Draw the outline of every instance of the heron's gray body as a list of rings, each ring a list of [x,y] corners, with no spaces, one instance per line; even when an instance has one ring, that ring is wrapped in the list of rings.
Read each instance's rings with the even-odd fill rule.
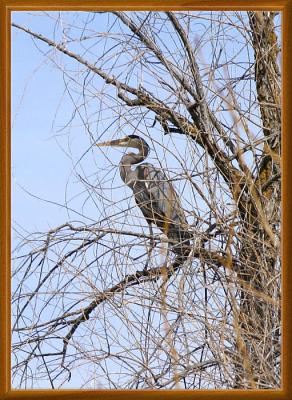
[[[188,254],[190,249],[190,236],[187,230],[187,221],[178,196],[172,184],[169,179],[162,170],[155,167],[151,164],[147,163],[143,163],[132,169],[132,165],[140,163],[145,160],[149,153],[149,146],[143,139],[135,135],[131,135],[124,139],[103,143],[101,145],[107,145],[123,147],[133,147],[138,149],[139,153],[126,153],[122,158],[119,165],[121,179],[132,189],[137,204],[141,210],[151,229],[151,224],[155,224],[168,238],[172,242],[171,247],[174,252],[181,255]]]
[[[172,185],[167,177],[161,169],[156,168],[152,165],[148,163],[144,163],[136,167],[136,171],[140,180],[135,182],[132,188],[136,202],[146,219],[148,223],[153,223],[163,231],[170,239],[177,240],[183,239],[184,235],[183,234],[187,228],[187,222],[178,197]]]

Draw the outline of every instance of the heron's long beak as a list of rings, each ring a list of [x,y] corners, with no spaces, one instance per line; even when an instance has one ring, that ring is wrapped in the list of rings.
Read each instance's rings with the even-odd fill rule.
[[[119,140],[115,140],[99,143],[97,143],[96,146],[101,147],[109,146],[114,147],[126,147],[128,144],[126,139],[117,139]]]

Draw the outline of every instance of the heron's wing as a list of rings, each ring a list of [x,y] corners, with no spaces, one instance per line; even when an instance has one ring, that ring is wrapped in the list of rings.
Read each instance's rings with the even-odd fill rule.
[[[144,205],[148,201],[148,208],[150,207],[155,214],[158,215],[163,222],[155,224],[161,227],[162,223],[167,223],[174,228],[186,229],[187,223],[179,198],[172,184],[169,179],[161,169],[155,168],[152,164],[144,163],[137,167],[139,182],[145,192],[136,198],[137,202],[140,200],[144,201]],[[142,209],[141,205],[139,204],[140,208]]]

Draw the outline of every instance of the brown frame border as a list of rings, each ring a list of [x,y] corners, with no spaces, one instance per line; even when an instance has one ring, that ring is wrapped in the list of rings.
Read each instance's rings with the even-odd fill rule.
[[[292,77],[288,68],[292,63],[292,35],[289,36],[289,22],[292,27],[292,0],[236,0],[156,0],[99,0],[98,4],[92,0],[54,0],[53,5],[43,0],[0,0],[0,63],[1,67],[0,86],[1,90],[0,107],[0,147],[1,151],[0,168],[0,199],[1,203],[0,212],[0,258],[1,262],[0,277],[0,399],[41,399],[45,400],[54,399],[128,399],[132,398],[145,399],[216,399],[292,399],[292,292],[291,288],[292,278],[292,271],[288,261],[292,259],[292,246],[289,246],[292,235],[292,229],[288,227],[292,222],[292,195],[289,195],[289,173],[292,169],[292,155],[289,162],[289,151],[292,147],[292,136],[288,134],[288,125],[292,126],[292,112],[288,113],[288,105],[292,103]],[[201,10],[205,9],[220,10],[277,10],[282,11],[283,21],[283,74],[282,93],[283,103],[282,124],[283,128],[282,171],[283,175],[282,196],[282,256],[283,264],[282,287],[283,296],[282,319],[283,334],[282,355],[282,388],[277,390],[125,390],[11,390],[10,385],[10,328],[10,319],[11,315],[10,304],[10,263],[11,195],[11,180],[10,176],[11,166],[10,105],[11,80],[10,59],[11,40],[10,35],[10,23],[11,11],[40,10],[78,10],[87,11],[95,9],[104,10],[118,9],[123,10]]]

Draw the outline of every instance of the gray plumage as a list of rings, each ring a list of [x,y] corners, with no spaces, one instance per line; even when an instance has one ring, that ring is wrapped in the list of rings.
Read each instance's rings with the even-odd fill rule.
[[[140,151],[137,153],[126,153],[122,158],[119,165],[121,179],[132,189],[137,204],[141,210],[152,232],[151,224],[155,224],[171,241],[172,250],[177,254],[184,255],[189,252],[190,248],[189,235],[187,231],[187,221],[178,196],[172,184],[165,174],[163,170],[159,169],[148,163],[141,164],[132,169],[132,165],[140,163],[145,160],[149,153],[149,147],[145,140],[135,135],[130,135],[123,139],[97,144],[99,146],[133,147]]]

